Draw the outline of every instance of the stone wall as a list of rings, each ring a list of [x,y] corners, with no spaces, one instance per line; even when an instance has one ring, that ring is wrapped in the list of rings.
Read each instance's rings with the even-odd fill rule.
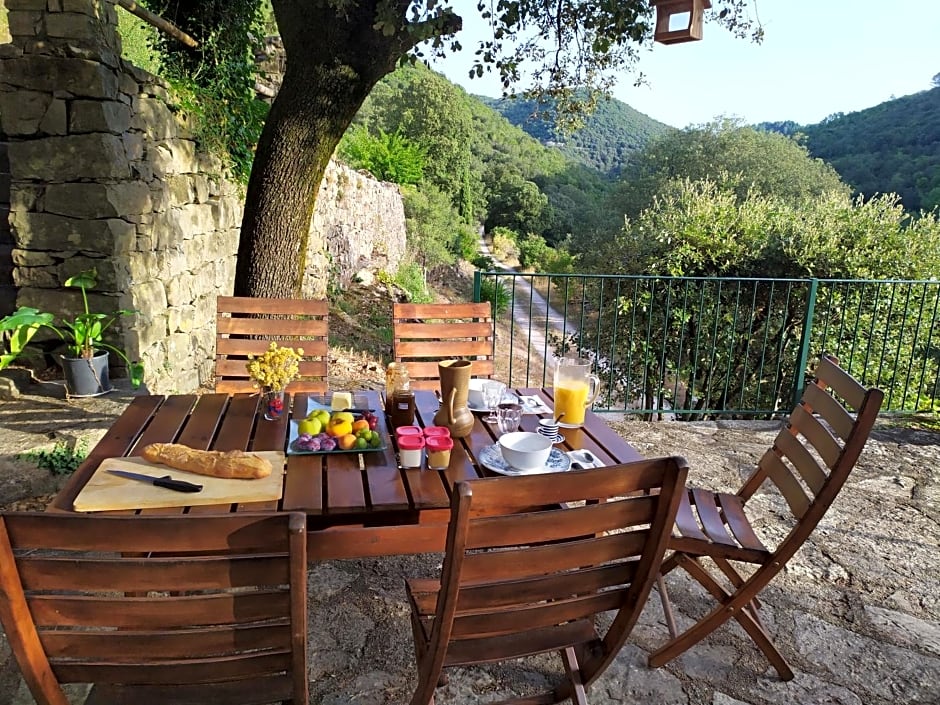
[[[241,189],[224,178],[221,162],[201,150],[173,102],[165,83],[121,60],[114,4],[96,0],[5,0],[13,42],[0,47],[0,148],[0,210],[3,206],[3,155],[9,156],[9,229],[7,240],[16,302],[67,316],[80,311],[80,292],[61,287],[67,277],[94,266],[99,274],[99,287],[89,298],[93,312],[135,308],[136,316],[126,319],[114,342],[144,363],[146,388],[159,393],[192,391],[212,378],[215,296],[231,294],[243,197]],[[324,181],[314,222],[304,296],[323,297],[330,277],[342,285],[363,268],[395,270],[404,251],[404,215],[398,190],[334,164]],[[4,230],[0,226],[0,290],[4,284]]]

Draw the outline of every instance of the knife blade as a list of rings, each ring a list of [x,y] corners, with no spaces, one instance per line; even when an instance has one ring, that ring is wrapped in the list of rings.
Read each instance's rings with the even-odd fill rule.
[[[107,472],[123,477],[135,480],[149,483],[156,486],[180,492],[199,492],[203,489],[203,485],[180,480],[173,479],[170,475],[160,477],[156,477],[144,474],[120,470],[109,469]]]

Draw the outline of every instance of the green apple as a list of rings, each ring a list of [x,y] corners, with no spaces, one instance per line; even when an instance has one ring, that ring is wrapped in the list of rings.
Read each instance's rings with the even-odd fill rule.
[[[320,433],[324,427],[319,418],[308,418],[299,422],[298,427],[298,433],[303,434],[305,433],[314,436]]]

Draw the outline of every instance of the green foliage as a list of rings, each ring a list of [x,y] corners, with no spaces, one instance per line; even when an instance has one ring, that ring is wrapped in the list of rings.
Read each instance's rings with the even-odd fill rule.
[[[517,243],[518,237],[517,233],[510,229],[505,227],[497,226],[492,231],[492,249],[496,258],[504,261],[514,259],[518,257],[518,250]]]
[[[480,284],[480,295],[481,301],[489,302],[492,307],[493,315],[494,319],[502,316],[509,308],[511,300],[511,294],[503,282],[490,277],[484,277]]]
[[[47,470],[56,475],[69,475],[76,471],[82,463],[87,458],[88,452],[87,444],[83,439],[72,445],[61,441],[57,442],[52,449],[37,449],[21,454],[20,457],[35,464],[41,469]]]
[[[455,228],[461,221],[448,197],[432,186],[426,186],[421,190],[410,188],[402,189],[409,247],[416,258],[420,257],[428,268],[432,268],[443,265],[453,264],[454,256],[451,245],[454,241]]]
[[[235,177],[246,183],[253,163],[253,155],[268,109],[267,104],[257,99],[254,88],[257,71],[254,55],[260,50],[265,16],[262,0],[184,0],[167,4],[166,0],[144,0],[143,5],[183,28],[199,42],[198,50],[188,49],[169,36],[157,33],[152,41],[160,57],[161,72],[181,94],[182,107],[195,118],[195,135],[209,150],[227,155]]]
[[[105,349],[115,352],[130,366],[130,362],[123,351],[103,341],[103,334],[122,316],[133,315],[136,311],[122,310],[109,314],[90,312],[86,289],[93,289],[97,284],[97,273],[93,268],[69,278],[63,283],[68,287],[76,287],[81,290],[84,312],[77,315],[71,320],[63,320],[60,325],[65,331],[50,325],[68,344],[69,353],[74,357],[91,358],[96,350]]]
[[[940,207],[940,86],[930,90],[888,101],[868,109],[843,115],[821,123],[802,127],[808,148],[813,155],[830,163],[857,193],[870,197],[883,193],[897,193],[906,210],[911,213]]]
[[[19,307],[16,311],[0,320],[0,364],[0,370],[6,368],[17,359],[36,332],[43,326],[49,326],[53,320],[53,315],[49,313],[41,313],[37,309],[28,307]]]
[[[136,66],[156,75],[160,74],[160,63],[152,48],[157,38],[157,30],[130,13],[123,10],[118,10],[118,31],[121,37],[122,51],[122,56]]]
[[[584,119],[583,127],[566,134],[559,131],[554,121],[549,117],[539,117],[541,107],[534,101],[502,98],[498,99],[480,98],[484,103],[495,110],[543,144],[555,147],[571,160],[613,176],[617,175],[633,154],[644,149],[648,143],[673,129],[637,111],[625,103],[605,95],[597,104],[596,110]]]
[[[524,269],[538,272],[559,274],[573,272],[575,258],[563,248],[550,247],[544,239],[537,235],[531,234],[521,240],[518,245],[520,266]]]
[[[402,289],[408,294],[408,300],[415,303],[429,303],[433,301],[433,297],[428,288],[422,269],[417,263],[411,262],[400,265],[393,279],[394,283]]]
[[[759,131],[742,125],[737,121],[728,119],[698,127],[668,133],[653,142],[639,154],[625,171],[621,187],[613,202],[618,212],[634,218],[667,188],[667,184],[678,179],[686,179],[691,182],[710,180],[715,182],[724,190],[730,187],[740,200],[752,194],[772,196],[786,202],[800,202],[833,191],[848,194],[849,190],[832,167],[810,156],[807,150],[796,141],[780,134]]]
[[[426,156],[423,149],[399,131],[389,134],[380,129],[377,136],[373,136],[363,126],[353,126],[344,136],[339,147],[340,155],[354,168],[367,170],[380,180],[400,184],[418,184],[422,179]]]

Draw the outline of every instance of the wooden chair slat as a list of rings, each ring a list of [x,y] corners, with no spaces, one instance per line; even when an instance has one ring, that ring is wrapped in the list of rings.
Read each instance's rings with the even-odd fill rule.
[[[244,314],[295,315],[319,317],[329,315],[329,302],[321,299],[270,298],[223,296],[217,298],[217,307],[223,311]]]
[[[459,339],[475,337],[484,339],[491,336],[493,332],[492,325],[484,321],[477,322],[443,321],[439,323],[433,322],[416,323],[400,322],[397,327],[397,331],[401,338],[408,338],[412,344],[419,344],[423,341],[439,341],[452,344],[473,343],[478,341],[463,341]]]
[[[706,534],[702,531],[698,522],[692,509],[691,490],[687,490],[682,496],[677,513],[676,526],[682,536],[704,541],[708,540]]]
[[[776,449],[791,462],[812,492],[814,496],[820,492],[825,483],[827,476],[820,467],[816,459],[796,436],[786,428],[776,437],[775,444]]]
[[[837,365],[835,361],[824,356],[820,361],[815,372],[816,379],[827,386],[855,410],[860,409],[866,397],[866,389],[850,375]]]
[[[473,612],[459,611],[454,620],[452,637],[457,640],[504,633],[542,628],[553,628],[576,620],[589,618],[599,613],[615,610],[623,603],[628,588],[617,587],[606,591],[556,599],[539,603],[532,603],[508,609]]]
[[[185,660],[195,653],[219,656],[244,651],[244,643],[251,642],[253,650],[289,652],[290,646],[290,621],[285,616],[279,623],[243,624],[230,628],[185,629],[136,631],[109,629],[105,631],[77,630],[52,630],[40,631],[40,638],[47,655],[53,663],[57,658],[65,658],[74,664],[104,661],[133,663],[142,659],[169,660]]]
[[[229,336],[220,340],[225,344],[221,351],[239,354],[257,354],[267,350],[271,340],[276,340],[280,346],[303,347],[305,353],[311,353],[315,350],[325,350],[327,346],[325,339],[328,334],[328,323],[323,320],[306,319],[238,318],[221,318],[218,322],[217,333]]]
[[[729,535],[726,529],[717,505],[717,498],[715,494],[698,488],[693,488],[689,491],[694,501],[695,507],[704,530],[710,540],[716,542],[729,545],[736,545]]]
[[[21,559],[19,568],[24,589],[37,589],[40,585],[48,589],[64,590],[70,588],[92,591],[119,590],[124,592],[173,590],[174,586],[185,583],[196,589],[208,590],[220,584],[230,583],[232,587],[246,587],[266,579],[271,583],[286,583],[288,578],[287,570],[281,565],[284,557],[254,558],[232,561],[197,557],[185,559],[147,558],[143,559],[89,560],[78,563],[68,558],[37,558]],[[159,565],[160,571],[152,570]]]
[[[793,427],[797,428],[800,432],[819,454],[829,469],[833,468],[838,461],[841,454],[842,448],[829,431],[813,416],[807,413],[803,407],[799,407],[791,414],[790,422]]]
[[[757,597],[809,537],[843,487],[868,438],[884,398],[883,392],[875,388],[866,389],[839,367],[837,359],[824,355],[817,366],[815,381],[806,388],[787,425],[778,435],[773,447],[764,453],[756,468],[736,494],[717,494],[720,514],[739,544],[694,535],[694,526],[686,526],[687,514],[680,508],[680,536],[670,541],[674,552],[661,568],[663,575],[680,566],[718,601],[714,608],[682,633],[677,635],[665,581],[660,581],[660,593],[672,638],[649,657],[650,666],[660,666],[675,658],[733,617],[747,633],[785,681],[795,675],[757,618]],[[769,548],[763,546],[747,518],[746,504],[769,478],[798,520],[776,528],[775,535],[784,537]],[[745,575],[738,573],[731,561],[749,562],[756,567]],[[811,502],[800,479],[814,496]],[[693,490],[692,497],[702,496]],[[705,556],[712,561],[699,561]]]
[[[531,630],[524,632],[470,640],[455,640],[449,646],[445,660],[445,666],[462,665],[514,658],[518,655],[530,655],[559,650],[572,643],[580,643],[596,641],[596,636],[592,626],[588,620],[581,620],[551,629]]]
[[[855,421],[850,413],[830,395],[813,383],[807,386],[803,394],[801,403],[826,420],[836,433],[843,441],[847,440],[853,429]]]
[[[575,569],[582,565],[596,565],[617,559],[625,555],[637,555],[648,538],[646,532],[632,531],[598,536],[576,541],[527,547],[519,551],[510,549],[469,554],[465,557],[462,569],[463,579],[470,583],[488,578],[494,580],[509,580],[534,574]]]
[[[94,691],[95,703],[134,703],[134,705],[165,705],[169,703],[176,705],[206,705],[206,687],[202,685],[145,685],[133,686],[111,685],[98,685]],[[213,704],[275,702],[290,700],[293,687],[290,677],[282,674],[262,674],[238,681],[222,682],[213,685],[211,693]]]
[[[651,522],[657,503],[652,497],[636,497],[631,500],[566,508],[562,511],[549,511],[528,513],[523,515],[482,518],[473,524],[468,532],[467,547],[472,548],[558,540],[568,536],[614,530],[619,526]]]
[[[128,685],[139,684],[176,684],[181,682],[206,683],[204,690],[206,702],[212,702],[212,682],[230,679],[242,680],[276,672],[286,672],[290,667],[290,653],[250,653],[236,657],[228,656],[214,658],[156,661],[131,665],[123,663],[78,663],[66,660],[50,661],[57,676],[61,682],[95,683],[100,682],[120,682]]]
[[[743,503],[738,496],[722,493],[717,496],[723,517],[740,545],[745,548],[763,551],[767,550],[753,530],[744,511]]]
[[[513,579],[501,578],[480,585],[462,581],[458,606],[459,611],[491,610],[502,606],[527,602],[557,601],[576,593],[594,593],[603,589],[630,583],[635,575],[635,562],[622,561],[614,564],[591,567],[585,566],[574,572],[529,575]]]
[[[773,450],[768,450],[761,460],[761,464],[766,469],[768,476],[786,500],[791,512],[798,518],[803,517],[811,502],[790,469]]]
[[[398,355],[403,358],[435,358],[440,360],[454,358],[473,358],[487,355],[492,345],[484,341],[460,341],[435,340],[431,341],[416,341],[400,342],[397,348]]]
[[[229,594],[193,595],[171,595],[160,601],[150,598],[139,598],[116,594],[111,597],[91,597],[80,595],[33,595],[26,600],[37,626],[88,627],[103,624],[103,616],[112,627],[126,629],[180,628],[199,623],[222,625],[273,619],[289,611],[289,595],[283,591],[259,590],[236,598]]]
[[[427,304],[395,303],[393,309],[393,317],[401,319],[446,319],[489,318],[491,314],[490,303],[458,302],[456,303],[433,303]]]

